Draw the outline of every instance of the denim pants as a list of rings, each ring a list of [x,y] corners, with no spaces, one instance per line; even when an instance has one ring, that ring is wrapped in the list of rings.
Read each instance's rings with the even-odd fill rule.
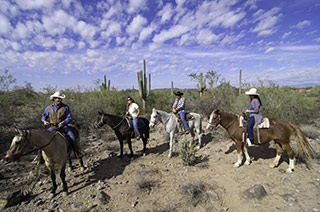
[[[188,130],[189,130],[189,127],[187,121],[185,119],[185,112],[181,112],[179,113],[180,117],[180,118],[183,124],[185,129]]]
[[[247,123],[247,129],[248,137],[252,143],[254,140],[254,131],[253,127],[255,123],[254,116],[250,117],[249,118],[249,119]]]
[[[76,150],[80,149],[79,148],[77,143],[76,138],[71,128],[66,125],[62,127],[62,131],[69,137],[73,144]],[[50,127],[50,128],[47,129],[50,131],[54,130]]]
[[[134,129],[136,133],[140,138],[141,136],[141,135],[138,129],[138,118],[133,119],[135,118],[132,119]]]

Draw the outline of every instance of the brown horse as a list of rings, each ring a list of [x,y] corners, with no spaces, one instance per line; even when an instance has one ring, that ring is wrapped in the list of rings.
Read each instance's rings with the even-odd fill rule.
[[[274,139],[275,143],[276,149],[277,154],[275,159],[270,165],[271,168],[277,167],[282,154],[284,149],[286,151],[289,157],[289,166],[287,170],[290,174],[294,169],[295,159],[295,154],[290,145],[290,138],[293,132],[295,132],[297,139],[297,157],[302,157],[304,153],[310,161],[314,156],[314,152],[310,145],[303,134],[299,127],[289,122],[282,120],[278,118],[270,118],[270,128],[259,129],[260,135],[260,144],[258,144],[257,134],[254,131],[254,144],[258,145],[267,143]],[[213,110],[210,116],[210,119],[207,126],[207,129],[211,129],[218,126],[219,124],[226,129],[232,140],[235,141],[238,157],[238,161],[233,165],[238,168],[242,162],[242,147],[246,158],[245,164],[248,165],[251,163],[251,160],[246,147],[242,141],[243,139],[243,134],[246,130],[245,128],[239,126],[239,120],[238,116],[227,112],[223,112],[218,110]]]
[[[13,139],[9,149],[7,152],[6,159],[7,161],[11,161],[16,159],[23,155],[36,149],[41,149],[42,155],[44,159],[46,165],[49,170],[51,175],[52,183],[51,197],[53,197],[57,188],[56,181],[55,171],[55,167],[57,164],[60,168],[60,177],[62,181],[63,185],[63,195],[67,195],[68,189],[67,184],[65,180],[65,172],[66,162],[69,157],[69,162],[71,162],[70,158],[71,148],[68,149],[69,143],[61,133],[42,130],[17,130],[16,129],[17,133]],[[78,145],[80,148],[79,141],[79,134],[76,134],[77,138]],[[83,163],[80,157],[80,163],[83,169],[84,169]]]

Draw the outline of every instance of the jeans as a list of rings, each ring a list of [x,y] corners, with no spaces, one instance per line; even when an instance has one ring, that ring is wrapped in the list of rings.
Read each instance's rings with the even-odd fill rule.
[[[132,119],[134,129],[136,133],[140,138],[141,136],[141,135],[138,129],[138,118],[133,119],[135,118]]]
[[[185,129],[188,130],[189,130],[189,127],[187,121],[185,119],[185,112],[181,112],[179,113],[180,117],[180,118],[183,124]]]
[[[250,117],[249,118],[249,119],[247,123],[247,129],[248,137],[252,143],[254,140],[254,131],[253,127],[255,123],[254,116]]]

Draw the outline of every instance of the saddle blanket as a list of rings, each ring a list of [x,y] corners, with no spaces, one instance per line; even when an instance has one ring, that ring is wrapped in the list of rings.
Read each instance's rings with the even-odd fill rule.
[[[258,128],[269,128],[270,126],[270,122],[268,118],[264,118],[262,123],[258,125]],[[244,127],[243,124],[244,117],[243,116],[239,116],[239,125],[240,127]]]

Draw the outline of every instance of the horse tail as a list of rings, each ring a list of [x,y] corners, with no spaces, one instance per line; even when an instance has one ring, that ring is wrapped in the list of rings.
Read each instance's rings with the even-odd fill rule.
[[[313,149],[302,132],[302,130],[296,125],[292,123],[288,122],[289,124],[294,130],[297,137],[297,151],[296,155],[298,158],[302,158],[303,156],[304,153],[309,161],[314,158],[315,154],[315,153]]]

